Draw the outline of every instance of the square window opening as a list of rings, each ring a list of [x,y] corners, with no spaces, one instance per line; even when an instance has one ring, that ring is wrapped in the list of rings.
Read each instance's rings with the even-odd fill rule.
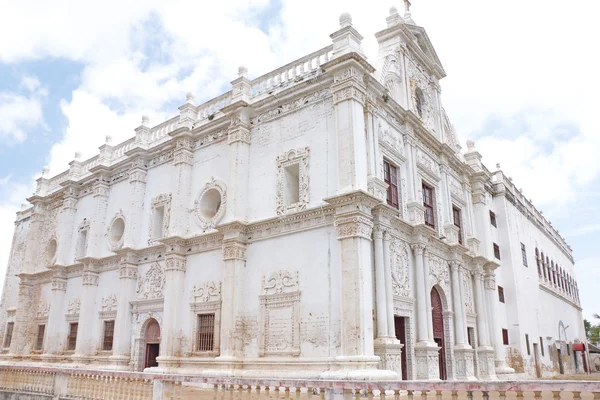
[[[301,164],[297,163],[284,167],[285,186],[284,191],[284,201],[286,206],[290,206],[299,202],[299,188],[299,170]]]
[[[159,206],[154,208],[154,217],[152,231],[153,235],[153,239],[161,239],[163,236],[164,213],[165,209],[164,206]]]
[[[13,331],[14,327],[14,322],[8,322],[7,324],[5,337],[4,344],[3,348],[9,348],[11,344]]]
[[[36,343],[35,350],[40,351],[43,349],[44,338],[45,330],[45,325],[38,325],[38,329]]]

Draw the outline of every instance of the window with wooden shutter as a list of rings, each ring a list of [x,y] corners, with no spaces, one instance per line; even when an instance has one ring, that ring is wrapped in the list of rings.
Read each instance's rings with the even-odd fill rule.
[[[213,351],[214,338],[215,322],[215,314],[199,314],[198,317],[198,322],[197,337],[196,341],[197,345],[197,351]]]
[[[500,260],[500,251],[499,246],[495,243],[493,243],[493,245],[494,255],[496,259]]]
[[[509,345],[509,341],[508,330],[506,329],[502,329],[502,333],[503,343],[505,345]]]
[[[494,212],[490,211],[489,210],[490,218],[490,223],[495,227],[497,227],[496,216]]]
[[[399,208],[398,193],[398,186],[397,167],[388,162],[389,161],[384,160],[384,181],[388,184],[387,193],[387,204],[395,208]]]
[[[43,349],[44,336],[45,332],[45,325],[38,325],[38,332],[36,342],[35,350],[37,350],[39,351]]]
[[[453,219],[454,225],[458,227],[459,228],[458,235],[458,240],[459,244],[463,245],[462,234],[461,213],[460,209],[454,206],[452,207],[453,215]]]
[[[425,210],[425,225],[435,229],[434,208],[434,192],[433,188],[425,184],[422,185],[423,199],[423,203]]]
[[[505,303],[505,300],[503,287],[499,286],[498,285],[498,290],[499,300],[501,303]]]
[[[104,325],[103,346],[103,350],[107,351],[111,351],[113,349],[114,327],[114,320],[110,320],[112,321],[104,321]]]
[[[67,350],[71,351],[75,350],[76,346],[77,336],[78,327],[78,323],[71,323],[70,326],[69,333],[68,337]]]

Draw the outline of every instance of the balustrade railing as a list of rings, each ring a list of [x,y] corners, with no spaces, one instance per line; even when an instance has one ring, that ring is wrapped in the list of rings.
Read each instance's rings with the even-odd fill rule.
[[[321,65],[331,60],[334,45],[330,45],[268,73],[251,81],[252,89],[251,97],[255,97],[272,89],[289,85],[302,80],[308,75],[312,74],[320,69]]]
[[[524,399],[547,400],[600,400],[600,381],[440,381],[436,382],[420,381],[363,381],[341,380],[287,380],[220,377],[205,377],[190,375],[171,375],[113,371],[81,370],[65,368],[22,367],[0,366],[0,392],[49,395],[63,399],[105,399],[109,400],[126,399],[136,400],[151,399],[177,399],[250,400],[350,400],[355,399],[402,400],[485,400],[496,399],[501,400]]]

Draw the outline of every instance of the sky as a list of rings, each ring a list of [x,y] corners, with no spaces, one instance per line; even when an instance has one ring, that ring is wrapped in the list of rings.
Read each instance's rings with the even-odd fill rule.
[[[358,31],[364,36],[363,47],[371,63],[377,58],[377,44],[373,33],[385,28],[390,6],[404,10],[403,1],[307,0],[262,0],[194,1],[172,0],[38,1],[0,0],[0,213],[0,282],[9,256],[15,212],[33,191],[43,166],[49,166],[51,177],[67,169],[77,150],[86,159],[94,155],[109,134],[115,144],[132,137],[144,114],[149,115],[151,126],[177,114],[187,92],[195,94],[197,105],[228,90],[240,64],[247,67],[251,79],[331,43],[330,34],[339,28],[338,17],[343,12],[349,12]],[[600,131],[596,122],[600,90],[598,50],[600,2],[587,0],[524,0],[482,1],[412,0],[411,14],[416,24],[425,27],[448,76],[441,81],[443,102],[464,149],[466,140],[472,139],[490,170],[499,162],[503,170],[559,230],[573,249],[584,317],[600,312],[600,255],[597,251],[600,231]]]

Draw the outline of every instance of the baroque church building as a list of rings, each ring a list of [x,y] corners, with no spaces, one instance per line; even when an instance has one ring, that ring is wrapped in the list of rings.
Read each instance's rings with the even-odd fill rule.
[[[198,106],[190,93],[176,116],[153,127],[146,116],[132,138],[114,146],[109,137],[96,156],[84,161],[77,153],[66,172],[51,177],[46,168],[26,206],[18,213],[0,310],[0,363],[213,375],[331,379],[478,380],[523,378],[581,371],[583,358],[573,345],[585,338],[572,251],[562,237],[500,169],[486,169],[472,141],[463,152],[441,102],[440,80],[446,75],[425,30],[413,22],[408,7],[402,16],[392,7],[386,28],[375,34],[380,48],[376,59],[368,61],[349,14],[342,14],[330,45],[251,81],[242,66],[229,92]]]

